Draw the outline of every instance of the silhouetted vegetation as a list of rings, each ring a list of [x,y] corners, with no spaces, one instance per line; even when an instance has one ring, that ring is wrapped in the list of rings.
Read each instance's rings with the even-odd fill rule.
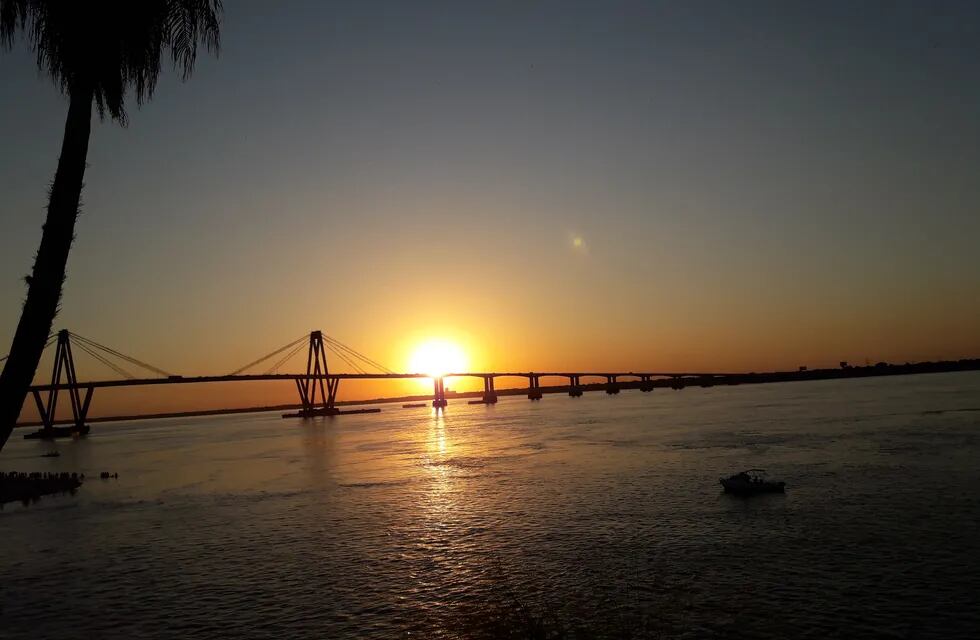
[[[23,473],[19,472],[0,472],[0,505],[9,502],[22,502],[26,504],[35,501],[44,495],[63,493],[73,493],[82,483],[84,477],[76,473],[62,472],[58,473],[40,472]]]
[[[51,189],[42,237],[31,274],[25,278],[28,293],[5,366],[0,377],[0,448],[6,443],[21,409],[57,312],[78,213],[89,142],[93,103],[101,119],[107,117],[126,125],[125,98],[132,89],[138,105],[152,97],[166,52],[186,79],[193,69],[199,42],[210,50],[218,49],[221,0],[104,0],[92,2],[48,0],[0,0],[0,45],[11,47],[18,33],[24,33],[36,55],[38,69],[49,76],[70,101],[60,156]]]

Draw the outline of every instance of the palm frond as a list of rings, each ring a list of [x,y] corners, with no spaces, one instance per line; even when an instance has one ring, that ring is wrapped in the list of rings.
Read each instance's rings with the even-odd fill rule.
[[[86,3],[76,0],[0,0],[0,46],[11,47],[18,33],[23,32],[34,51],[39,69],[47,73],[66,95],[81,87],[92,90],[99,114],[126,123],[125,101],[128,91],[132,89],[138,106],[151,98],[161,71],[162,61],[167,52],[174,66],[185,81],[193,70],[199,45],[216,54],[220,45],[221,0],[94,0]]]

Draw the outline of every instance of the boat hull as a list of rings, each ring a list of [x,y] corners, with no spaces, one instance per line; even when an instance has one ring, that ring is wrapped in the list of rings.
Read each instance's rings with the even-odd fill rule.
[[[740,495],[750,495],[766,493],[785,493],[785,482],[747,482],[721,478],[720,482],[723,487],[725,492]]]

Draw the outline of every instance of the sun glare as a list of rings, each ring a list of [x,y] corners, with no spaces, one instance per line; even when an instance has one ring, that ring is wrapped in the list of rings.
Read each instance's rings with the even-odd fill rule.
[[[417,373],[424,373],[437,378],[447,373],[462,372],[466,370],[468,364],[466,356],[462,349],[455,343],[444,340],[429,340],[419,345],[412,354],[410,361],[410,371]]]

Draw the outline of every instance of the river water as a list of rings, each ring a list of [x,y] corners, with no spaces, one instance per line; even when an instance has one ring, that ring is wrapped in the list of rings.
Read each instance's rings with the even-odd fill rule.
[[[822,638],[835,637],[980,638],[980,373],[952,373],[886,378],[598,394],[575,398],[548,394],[540,403],[510,397],[491,407],[451,404],[444,413],[386,405],[382,413],[303,422],[260,414],[95,425],[89,438],[55,445],[13,438],[0,456],[2,470],[79,470],[90,478],[76,496],[45,498],[33,505],[8,504],[0,516],[0,638],[44,638],[399,638],[533,637],[534,630],[574,638]],[[787,494],[740,499],[720,493],[719,475],[759,466],[788,483]],[[119,473],[118,480],[98,480],[102,470]],[[55,447],[61,458],[38,457]]]

